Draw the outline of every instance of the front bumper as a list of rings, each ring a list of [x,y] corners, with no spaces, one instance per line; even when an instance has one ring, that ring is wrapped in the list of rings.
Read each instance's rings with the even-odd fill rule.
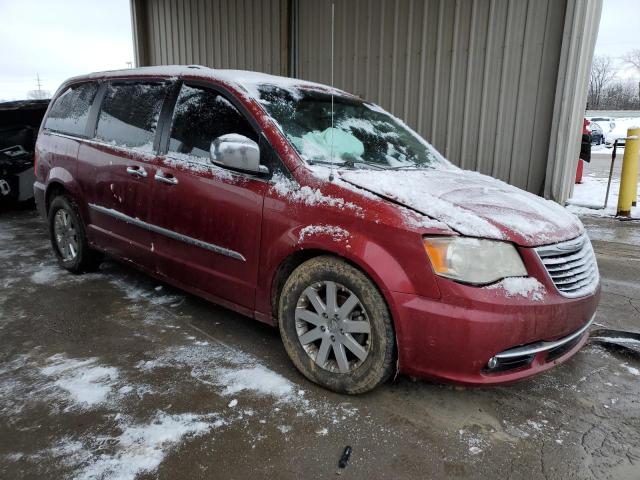
[[[588,337],[588,326],[594,317],[600,295],[600,287],[591,295],[573,299],[565,298],[552,288],[554,284],[546,283],[547,291],[542,301],[517,297],[509,297],[503,290],[471,287],[438,278],[442,291],[447,293],[440,299],[430,299],[410,294],[390,292],[398,342],[400,371],[408,375],[441,381],[468,384],[495,384],[515,381],[539,373],[567,360],[583,346]],[[489,367],[490,360],[501,355],[493,369]],[[515,352],[522,355],[511,355]]]
[[[526,345],[515,347],[497,354],[489,360],[485,369],[485,373],[495,373],[517,369],[529,365],[538,357],[546,363],[554,360],[563,356],[575,347],[583,338],[595,319],[595,313],[586,324],[570,334],[564,337],[554,341],[539,341]],[[541,356],[542,352],[546,355]]]

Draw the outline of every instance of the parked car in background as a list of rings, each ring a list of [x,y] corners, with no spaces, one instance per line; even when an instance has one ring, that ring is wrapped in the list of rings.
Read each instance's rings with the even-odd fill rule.
[[[613,147],[614,141],[618,138],[618,146],[624,147],[626,143],[625,137],[626,138],[629,128],[635,127],[640,123],[640,119],[637,117],[628,117],[624,118],[619,118],[617,119],[615,128],[611,131],[605,133],[605,145],[609,148]]]
[[[591,138],[591,143],[594,145],[600,145],[604,143],[604,133],[602,127],[597,123],[591,121],[589,126]]]
[[[594,253],[581,222],[562,207],[487,176],[456,168],[405,124],[376,105],[342,91],[304,81],[247,72],[171,66],[101,73],[69,79],[56,93],[40,131],[36,147],[36,203],[49,225],[53,250],[62,266],[75,274],[96,268],[104,252],[178,287],[279,328],[286,352],[302,375],[338,393],[367,392],[399,372],[444,381],[478,384],[504,383],[527,377],[569,359],[586,341],[600,296],[599,275]]]
[[[49,100],[25,100],[0,103],[0,203],[22,202],[33,198],[33,184],[34,180],[33,159],[34,148],[39,127],[48,105]]]
[[[590,122],[594,122],[599,124],[605,133],[612,130],[616,127],[616,119],[612,117],[599,117],[586,117]]]

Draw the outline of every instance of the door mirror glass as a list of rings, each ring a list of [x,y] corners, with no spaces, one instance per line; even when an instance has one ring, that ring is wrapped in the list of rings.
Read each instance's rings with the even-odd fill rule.
[[[231,133],[219,136],[211,143],[210,150],[210,155],[212,163],[232,169],[246,172],[263,174],[268,172],[267,166],[260,165],[260,150],[258,144],[254,141],[243,135]]]

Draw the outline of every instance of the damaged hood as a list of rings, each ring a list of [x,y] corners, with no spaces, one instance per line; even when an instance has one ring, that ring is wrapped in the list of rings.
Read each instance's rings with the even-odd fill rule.
[[[444,169],[385,171],[361,170],[343,171],[339,174],[343,180],[383,197],[387,198],[444,223],[462,235],[511,241],[523,246],[535,246],[560,242],[580,235],[584,229],[579,219],[556,203],[542,198],[485,175],[475,172],[448,167]]]

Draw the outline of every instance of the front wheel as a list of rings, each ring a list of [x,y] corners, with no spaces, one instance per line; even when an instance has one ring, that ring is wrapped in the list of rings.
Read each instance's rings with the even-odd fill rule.
[[[48,221],[52,247],[61,266],[74,273],[93,271],[99,267],[102,257],[100,253],[90,248],[86,236],[84,226],[78,212],[74,201],[69,197],[63,195],[54,198],[48,212]]]
[[[354,394],[362,393],[371,390],[388,379],[394,373],[395,347],[395,337],[389,312],[381,293],[366,275],[356,268],[337,258],[330,256],[320,256],[305,262],[293,272],[283,287],[279,308],[279,327],[286,351],[297,368],[310,380],[336,392]]]

